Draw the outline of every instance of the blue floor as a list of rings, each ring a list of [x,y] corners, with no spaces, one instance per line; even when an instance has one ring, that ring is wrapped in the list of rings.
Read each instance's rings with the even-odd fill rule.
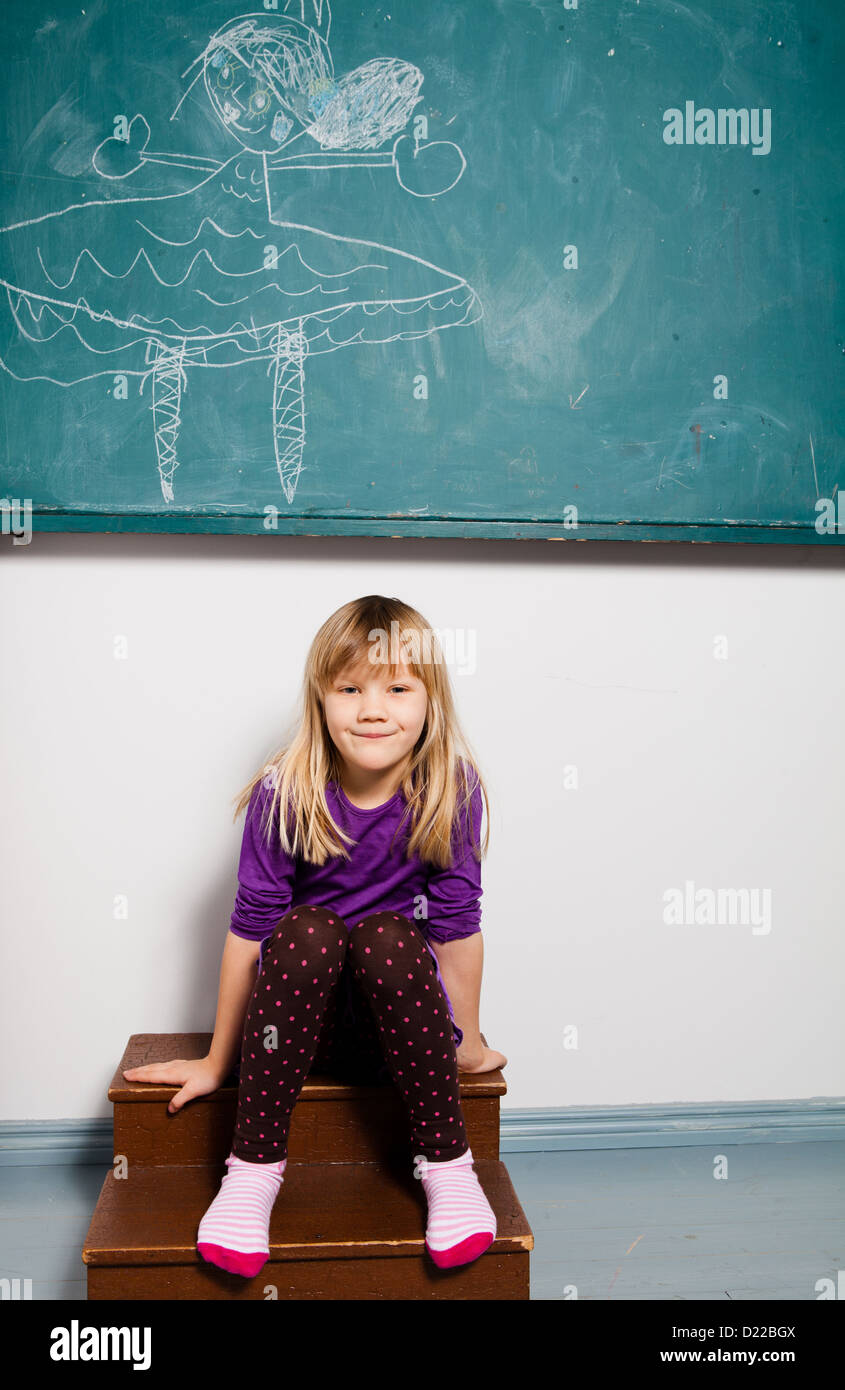
[[[835,1279],[845,1254],[845,1141],[594,1150],[503,1156],[536,1239],[532,1259],[531,1298],[549,1300],[573,1297],[572,1285],[581,1300],[816,1300],[818,1279]],[[714,1159],[722,1153],[727,1160],[727,1178],[714,1179]]]
[[[502,1154],[536,1239],[531,1265],[531,1299],[634,1300],[816,1300],[816,1283],[845,1269],[845,1141],[804,1142]],[[0,1167],[0,1277],[32,1279],[32,1299],[84,1300],[86,1272],[79,1256],[106,1169],[100,1165]],[[727,1157],[728,1178],[717,1181],[712,1174],[717,1153]]]

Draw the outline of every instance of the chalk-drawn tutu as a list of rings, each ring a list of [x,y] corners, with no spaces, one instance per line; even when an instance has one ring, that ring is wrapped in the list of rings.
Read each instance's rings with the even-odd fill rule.
[[[389,167],[409,194],[430,196],[454,186],[466,166],[461,151],[451,142],[418,143],[403,131],[418,100],[423,75],[409,63],[379,57],[335,81],[328,44],[329,5],[313,0],[313,23],[304,23],[305,0],[289,0],[285,15],[244,15],[217,30],[196,62],[214,110],[240,147],[226,162],[149,150],[150,125],[138,114],[123,135],[105,140],[94,153],[93,165],[105,179],[123,179],[148,162],[195,169],[205,177],[182,193],[87,202],[3,229],[0,235],[0,277],[19,331],[43,353],[54,343],[58,372],[67,375],[70,341],[86,359],[78,377],[37,376],[67,387],[96,375],[139,374],[143,391],[149,383],[159,477],[164,499],[173,502],[183,395],[191,368],[230,368],[260,362],[271,381],[272,434],[277,469],[288,503],[295,497],[306,436],[305,379],[307,358],[348,346],[420,337],[480,318],[480,303],[467,281],[407,252],[300,224],[271,219],[270,174],[336,166]],[[302,154],[280,153],[303,136],[319,143]]]

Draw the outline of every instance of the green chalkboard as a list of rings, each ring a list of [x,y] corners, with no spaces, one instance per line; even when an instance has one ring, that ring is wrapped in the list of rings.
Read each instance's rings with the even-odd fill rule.
[[[286,0],[247,4],[179,0],[5,1],[0,17],[5,87],[0,136],[0,392],[3,516],[29,505],[33,529],[786,541],[836,546],[845,540],[845,503],[840,504],[845,340],[842,313],[844,7],[824,0],[616,0]]]

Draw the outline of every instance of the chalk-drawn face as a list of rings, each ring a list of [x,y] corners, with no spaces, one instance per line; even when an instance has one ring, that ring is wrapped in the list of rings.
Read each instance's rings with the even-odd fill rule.
[[[284,20],[284,31],[261,32],[241,22],[236,29],[217,32],[206,53],[203,74],[206,88],[214,108],[227,129],[247,148],[259,153],[272,153],[314,119],[313,101],[316,93],[333,83],[331,59],[326,46],[316,34],[291,20]]]
[[[263,151],[280,145],[293,125],[292,118],[283,111],[265,74],[253,65],[246,64],[236,53],[223,47],[219,47],[205,68],[205,82],[211,101],[222,121],[245,146]],[[274,127],[280,138],[274,141],[272,134]]]

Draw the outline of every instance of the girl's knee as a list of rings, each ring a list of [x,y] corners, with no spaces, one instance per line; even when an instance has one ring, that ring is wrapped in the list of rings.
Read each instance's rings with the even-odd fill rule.
[[[371,914],[353,923],[349,935],[349,952],[360,963],[367,963],[372,957],[374,952],[383,957],[388,947],[391,957],[401,958],[402,953],[418,955],[420,946],[425,949],[423,938],[416,927],[404,916],[387,911]]]
[[[274,958],[280,964],[279,951],[296,956],[298,961],[301,949],[314,956],[316,963],[327,961],[332,964],[342,961],[346,953],[348,933],[345,923],[338,913],[326,907],[313,907],[307,904],[294,906],[279,920],[264,947],[264,961]]]

